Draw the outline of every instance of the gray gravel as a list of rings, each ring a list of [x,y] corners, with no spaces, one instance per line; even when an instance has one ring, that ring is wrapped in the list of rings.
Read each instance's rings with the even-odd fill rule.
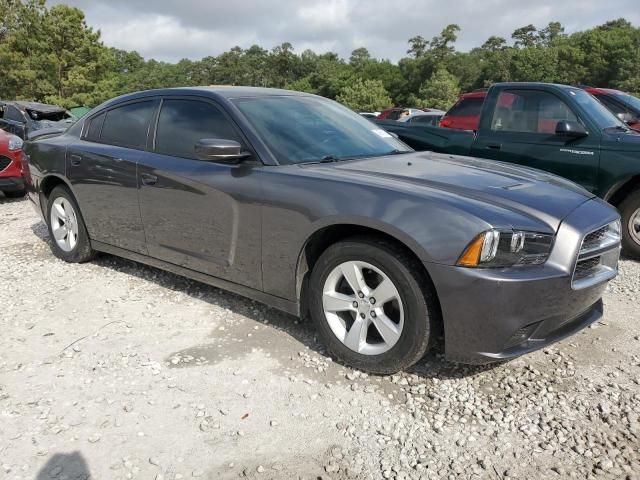
[[[626,259],[621,264],[621,275],[607,288],[605,320],[555,346],[505,364],[479,368],[448,364],[435,351],[409,372],[387,377],[368,376],[335,363],[325,354],[311,326],[255,302],[151,268],[106,255],[85,265],[68,265],[54,258],[48,250],[46,230],[26,201],[10,201],[0,197],[0,445],[0,479],[177,479],[200,478],[305,479],[626,478],[640,478],[640,264]]]

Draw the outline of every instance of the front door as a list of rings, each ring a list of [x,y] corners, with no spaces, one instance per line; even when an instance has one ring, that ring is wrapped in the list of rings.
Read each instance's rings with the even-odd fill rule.
[[[597,192],[600,151],[600,132],[593,132],[584,138],[572,139],[555,134],[556,125],[561,121],[581,122],[579,118],[563,100],[554,94],[546,91],[514,89],[500,92],[490,125],[483,124],[472,149],[472,156],[494,159],[544,170],[569,179],[581,185],[591,192]]]
[[[261,267],[261,185],[260,180],[262,164],[253,159],[234,165],[198,160],[194,153],[194,146],[201,139],[218,139],[235,140],[246,146],[246,142],[225,112],[216,103],[196,97],[171,97],[163,100],[157,122],[153,150],[143,154],[138,164],[138,176],[140,207],[145,230],[149,255],[171,263],[257,289],[262,288]]]
[[[67,148],[67,174],[78,200],[91,239],[146,255],[146,242],[139,208],[137,182],[137,163],[147,144],[148,134],[152,119],[155,115],[159,101],[155,100],[146,100],[121,105],[99,114],[89,119],[82,138]]]

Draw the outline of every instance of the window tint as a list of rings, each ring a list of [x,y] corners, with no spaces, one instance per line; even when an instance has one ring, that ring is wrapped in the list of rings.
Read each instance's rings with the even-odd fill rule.
[[[4,119],[18,122],[25,123],[25,120],[23,114],[15,107],[11,105],[6,105],[5,110]]]
[[[207,102],[188,100],[165,100],[162,105],[157,127],[155,146],[155,151],[163,154],[187,158],[195,158],[194,147],[197,142],[202,139],[216,139],[235,140],[242,144],[241,139],[231,123],[219,108]]]
[[[107,112],[104,121],[100,138],[101,142],[111,144],[126,146],[134,148],[143,148],[146,146],[148,129],[150,121],[155,109],[153,100],[124,105],[111,110]]]
[[[402,110],[393,110],[388,114],[387,119],[392,120],[396,120],[401,117],[400,116],[402,112]]]
[[[578,118],[562,100],[554,95],[546,92],[521,90],[505,91],[500,93],[492,121],[491,128],[495,131],[502,131],[551,134],[555,133],[557,123],[562,120],[577,122]]]
[[[449,116],[462,117],[466,117],[470,116],[474,117],[480,115],[484,99],[483,97],[476,98],[475,96],[471,98],[466,98],[461,100],[455,105],[451,108],[447,115]]]
[[[105,113],[104,113],[92,118],[90,121],[86,136],[87,141],[97,141],[100,139],[100,135],[104,120],[105,116]]]

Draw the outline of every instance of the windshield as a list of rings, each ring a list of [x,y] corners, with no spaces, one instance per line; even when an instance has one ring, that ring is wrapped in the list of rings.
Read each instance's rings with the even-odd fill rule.
[[[272,96],[241,98],[232,100],[263,140],[281,164],[290,164],[338,160],[357,157],[378,156],[395,153],[412,151],[408,146],[360,115],[333,101],[317,97],[316,96]]]
[[[622,122],[599,101],[591,95],[583,90],[576,90],[570,90],[570,94],[574,96],[577,102],[590,116],[590,117],[598,126],[602,130],[609,128],[621,127],[627,129],[628,127]]]
[[[637,113],[640,113],[640,99],[636,97],[629,94],[615,94],[614,96],[619,100],[628,105]]]

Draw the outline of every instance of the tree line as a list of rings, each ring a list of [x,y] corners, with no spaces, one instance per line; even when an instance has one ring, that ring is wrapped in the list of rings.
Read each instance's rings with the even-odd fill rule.
[[[440,34],[430,39],[418,36],[409,39],[406,56],[396,63],[372,57],[365,47],[355,49],[347,60],[332,52],[317,53],[309,49],[298,53],[291,43],[285,42],[268,50],[256,44],[248,48],[235,47],[219,55],[195,60],[185,59],[172,63],[143,58],[139,53],[108,47],[101,41],[100,33],[87,24],[83,12],[78,8],[62,5],[48,7],[44,0],[0,0],[0,98],[34,100],[66,106],[83,105],[94,106],[112,97],[137,90],[166,87],[225,84],[284,88],[309,92],[335,99],[356,110],[374,111],[393,105],[448,109],[460,93],[486,87],[498,81],[538,81],[617,88],[640,95],[640,30],[622,17],[584,31],[568,34],[560,23],[552,22],[541,28],[529,24],[514,31],[510,40],[494,35],[469,52],[456,51],[455,46],[460,29],[456,24],[447,25]]]

